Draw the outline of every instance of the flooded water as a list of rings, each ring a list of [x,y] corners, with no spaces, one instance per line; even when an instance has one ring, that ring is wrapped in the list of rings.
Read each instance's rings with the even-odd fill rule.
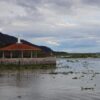
[[[57,59],[57,67],[56,69],[42,70],[44,69],[38,70],[40,69],[36,70],[14,71],[16,72],[8,71],[0,71],[0,100],[100,100],[100,59],[97,59],[90,58],[86,59]]]

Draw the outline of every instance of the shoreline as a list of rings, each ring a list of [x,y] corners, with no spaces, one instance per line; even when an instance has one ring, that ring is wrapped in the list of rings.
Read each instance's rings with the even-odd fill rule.
[[[47,57],[43,58],[13,58],[9,59],[5,58],[6,59],[0,59],[0,69],[45,69],[52,68],[56,68],[56,58],[54,57]]]
[[[54,64],[38,64],[24,65],[19,65],[11,64],[3,65],[5,64],[0,64],[0,70],[18,70],[31,69],[52,69],[56,68],[56,65]]]

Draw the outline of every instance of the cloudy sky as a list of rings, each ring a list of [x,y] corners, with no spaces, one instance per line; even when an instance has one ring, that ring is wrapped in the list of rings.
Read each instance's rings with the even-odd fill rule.
[[[48,46],[52,48],[54,50],[59,50],[70,52],[100,52],[100,0],[0,0],[0,31],[6,34],[9,34],[15,36],[20,35],[20,37],[29,41],[35,44]]]

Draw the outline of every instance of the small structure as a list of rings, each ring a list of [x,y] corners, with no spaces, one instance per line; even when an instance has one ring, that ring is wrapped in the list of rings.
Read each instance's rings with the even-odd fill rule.
[[[1,48],[0,49],[1,54],[2,58],[31,58],[35,57],[33,58],[37,57],[37,52],[41,51],[41,49],[37,47],[28,45],[29,44],[25,44],[21,43],[19,39],[18,38],[18,42],[14,44]]]
[[[45,57],[40,56],[38,55],[43,53],[42,49],[36,46],[34,46],[26,44],[20,42],[20,39],[18,39],[18,42],[2,48],[0,48],[0,59],[1,57],[0,62],[0,64],[3,65],[15,64],[19,66],[19,64],[22,65],[35,65],[37,64],[48,65],[52,66],[50,65],[56,65],[56,58],[54,57],[50,57],[52,56],[47,57],[44,55]]]

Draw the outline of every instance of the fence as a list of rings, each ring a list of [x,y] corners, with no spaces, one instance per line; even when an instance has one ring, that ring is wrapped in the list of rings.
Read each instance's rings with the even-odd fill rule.
[[[47,57],[43,58],[14,58],[6,59],[8,58],[0,59],[0,64],[19,64],[23,65],[30,64],[28,65],[35,64],[56,64],[56,58],[54,57]]]

